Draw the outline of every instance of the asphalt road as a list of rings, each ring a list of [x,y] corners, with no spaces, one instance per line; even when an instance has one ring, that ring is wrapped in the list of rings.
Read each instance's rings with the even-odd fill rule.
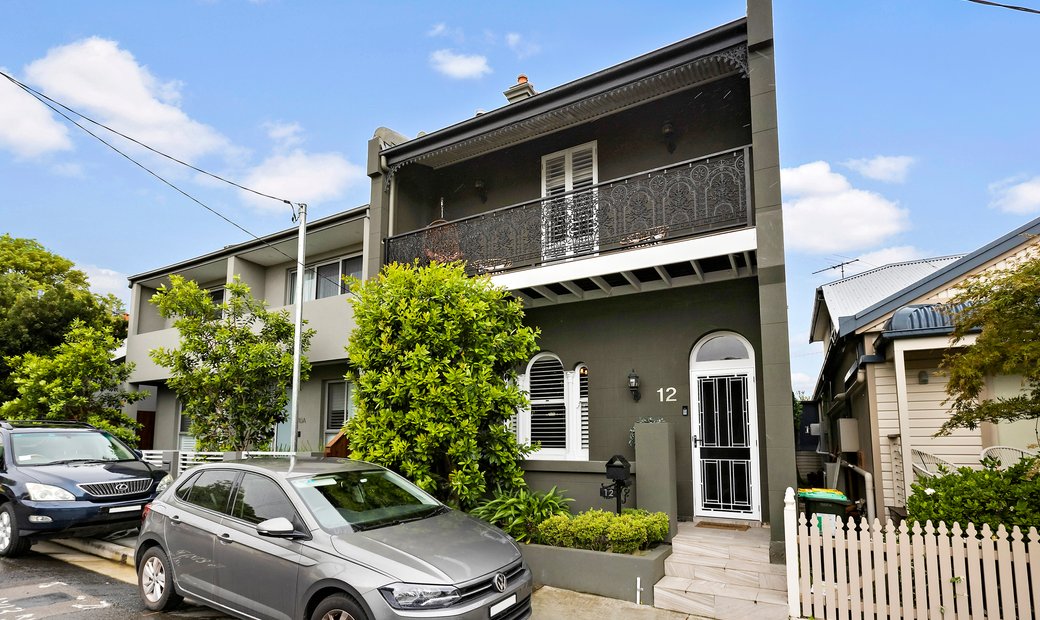
[[[123,620],[131,618],[168,619],[181,618],[215,619],[228,617],[215,611],[186,602],[181,608],[170,613],[149,612],[141,603],[135,586],[107,575],[82,568],[42,553],[31,551],[27,555],[14,559],[0,558],[0,620],[38,620],[46,618],[58,618],[104,620]]]

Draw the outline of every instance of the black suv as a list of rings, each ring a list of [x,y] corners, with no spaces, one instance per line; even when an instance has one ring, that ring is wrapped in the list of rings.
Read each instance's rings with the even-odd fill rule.
[[[16,556],[28,550],[34,540],[45,538],[98,536],[139,526],[143,507],[173,481],[166,472],[141,460],[138,453],[107,432],[84,423],[44,421],[0,421],[0,557]]]

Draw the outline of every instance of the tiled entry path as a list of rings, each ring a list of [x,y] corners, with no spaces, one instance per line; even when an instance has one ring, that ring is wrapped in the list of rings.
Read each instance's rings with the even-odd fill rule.
[[[698,526],[691,522],[680,522],[678,535],[672,540],[673,552],[666,560],[666,576],[654,586],[655,607],[709,618],[770,620],[788,618],[785,564],[769,564],[769,528],[754,525],[743,531]]]

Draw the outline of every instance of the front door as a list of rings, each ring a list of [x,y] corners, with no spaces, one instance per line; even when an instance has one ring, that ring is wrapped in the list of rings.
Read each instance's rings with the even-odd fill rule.
[[[691,391],[696,418],[693,427],[693,473],[696,516],[760,520],[761,512],[756,393],[753,360],[748,346],[735,335],[723,335],[734,340],[696,348],[691,363]],[[730,357],[710,360],[712,350],[728,350],[731,354],[738,343],[748,354],[743,360]]]

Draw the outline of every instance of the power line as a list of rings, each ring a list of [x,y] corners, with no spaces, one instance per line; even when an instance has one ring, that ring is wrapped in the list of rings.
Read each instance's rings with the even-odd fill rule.
[[[992,6],[1036,14],[1040,14],[1040,10],[1031,8],[994,2],[987,0],[968,0],[966,1],[985,5]]]
[[[293,209],[293,218],[295,222],[297,215],[294,204],[290,200],[277,198],[237,184],[200,169],[159,151],[135,139],[125,135],[91,119],[29,87],[0,70],[1,75],[22,89],[41,103],[83,131],[166,185],[218,217],[297,265],[297,273],[305,272],[307,267],[294,258],[214,209],[141,163],[80,123],[61,110],[58,106],[89,121],[94,124],[133,142],[155,153],[200,172],[250,192],[286,203]],[[315,276],[341,288],[343,284],[324,276],[319,276],[315,268]],[[301,286],[304,279],[298,275],[297,280]]]
[[[288,204],[292,207],[292,203],[288,199],[281,198],[247,187],[225,178],[200,168],[157,149],[96,120],[72,108],[21,82],[0,70],[0,74],[14,84],[36,98],[49,107],[68,119],[69,117],[63,114],[47,103],[52,103],[91,123],[140,146],[154,153],[200,173],[248,192],[267,198]]]

